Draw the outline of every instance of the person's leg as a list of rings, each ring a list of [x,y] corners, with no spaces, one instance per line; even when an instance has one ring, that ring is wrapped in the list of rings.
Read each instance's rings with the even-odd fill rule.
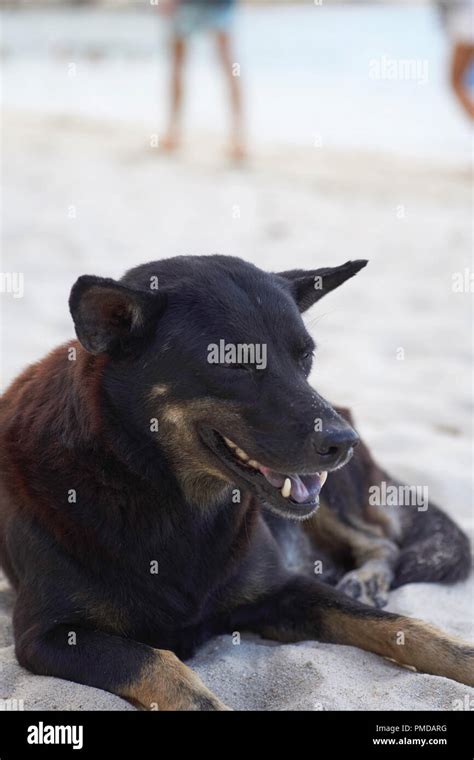
[[[465,76],[469,66],[474,59],[474,45],[467,43],[456,43],[452,52],[450,66],[450,73],[451,85],[459,103],[469,118],[474,120],[474,101],[470,98],[465,86]]]
[[[171,66],[170,99],[170,106],[168,127],[161,141],[161,147],[165,150],[172,150],[178,146],[180,140],[181,118],[183,94],[183,67],[186,51],[186,44],[184,38],[175,36],[171,43],[171,55],[172,59]]]
[[[229,89],[231,112],[231,129],[230,152],[232,157],[238,160],[243,158],[245,154],[243,142],[243,130],[242,101],[239,77],[234,76],[231,55],[230,38],[228,32],[219,29],[216,33],[217,52],[225,74]]]

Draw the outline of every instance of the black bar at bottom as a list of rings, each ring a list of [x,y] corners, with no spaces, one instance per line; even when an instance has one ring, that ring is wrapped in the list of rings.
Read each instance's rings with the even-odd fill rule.
[[[169,755],[188,747],[193,752],[219,751],[222,756],[250,751],[263,743],[266,756],[274,744],[281,749],[282,740],[299,754],[304,748],[313,755],[327,755],[328,751],[353,753],[360,752],[371,757],[394,757],[401,753],[406,757],[473,759],[472,712],[421,712],[411,713],[384,711],[376,712],[272,712],[184,713],[134,712],[28,712],[9,710],[0,712],[0,760],[16,760],[20,757],[92,757],[106,750],[108,756],[139,758],[152,752],[154,756]]]

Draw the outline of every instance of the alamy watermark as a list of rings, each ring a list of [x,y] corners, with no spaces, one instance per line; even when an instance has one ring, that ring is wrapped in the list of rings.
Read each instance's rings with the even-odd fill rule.
[[[419,84],[427,84],[429,77],[429,64],[427,59],[411,59],[391,58],[387,56],[382,56],[379,58],[374,58],[369,60],[369,76],[371,79],[396,81],[413,81]]]
[[[0,711],[24,711],[24,700],[16,698],[0,698]]]
[[[40,721],[39,723],[28,726],[27,743],[31,745],[72,745],[72,750],[83,749],[83,725],[50,725]]]
[[[452,275],[452,291],[456,293],[474,293],[474,272],[470,268],[466,267],[461,271],[453,272]]]
[[[24,274],[21,272],[0,272],[0,293],[7,293],[12,294],[14,298],[23,298],[24,294]]]
[[[267,345],[264,343],[249,343],[241,344],[227,343],[224,339],[220,339],[218,343],[209,344],[207,348],[207,361],[211,364],[234,365],[246,365],[253,366],[258,369],[265,369],[267,365]]]
[[[374,485],[369,488],[369,504],[373,506],[413,506],[417,507],[417,511],[427,511],[429,502],[428,486],[424,485],[398,485],[381,481],[379,485]]]

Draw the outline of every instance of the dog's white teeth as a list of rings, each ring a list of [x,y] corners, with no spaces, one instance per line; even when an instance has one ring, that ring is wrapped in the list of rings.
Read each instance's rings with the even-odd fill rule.
[[[247,462],[249,458],[245,452],[241,449],[237,447],[235,449],[235,454],[241,459],[245,462]]]
[[[284,498],[288,498],[290,496],[291,492],[291,481],[289,477],[288,476],[285,480],[283,485],[281,489],[281,494]]]
[[[323,471],[319,473],[320,479],[320,487],[322,487],[326,481],[328,475],[327,471]]]
[[[255,460],[251,460],[247,454],[232,441],[223,435],[223,438],[227,446],[232,450],[235,455],[248,465],[256,469],[259,469],[259,463]]]

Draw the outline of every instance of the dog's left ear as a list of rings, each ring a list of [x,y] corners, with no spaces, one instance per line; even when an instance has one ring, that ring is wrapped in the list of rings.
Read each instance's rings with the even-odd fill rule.
[[[292,270],[278,273],[278,276],[290,282],[291,290],[300,312],[303,312],[328,293],[353,276],[369,262],[366,260],[355,260],[336,267],[330,267],[313,270]]]

